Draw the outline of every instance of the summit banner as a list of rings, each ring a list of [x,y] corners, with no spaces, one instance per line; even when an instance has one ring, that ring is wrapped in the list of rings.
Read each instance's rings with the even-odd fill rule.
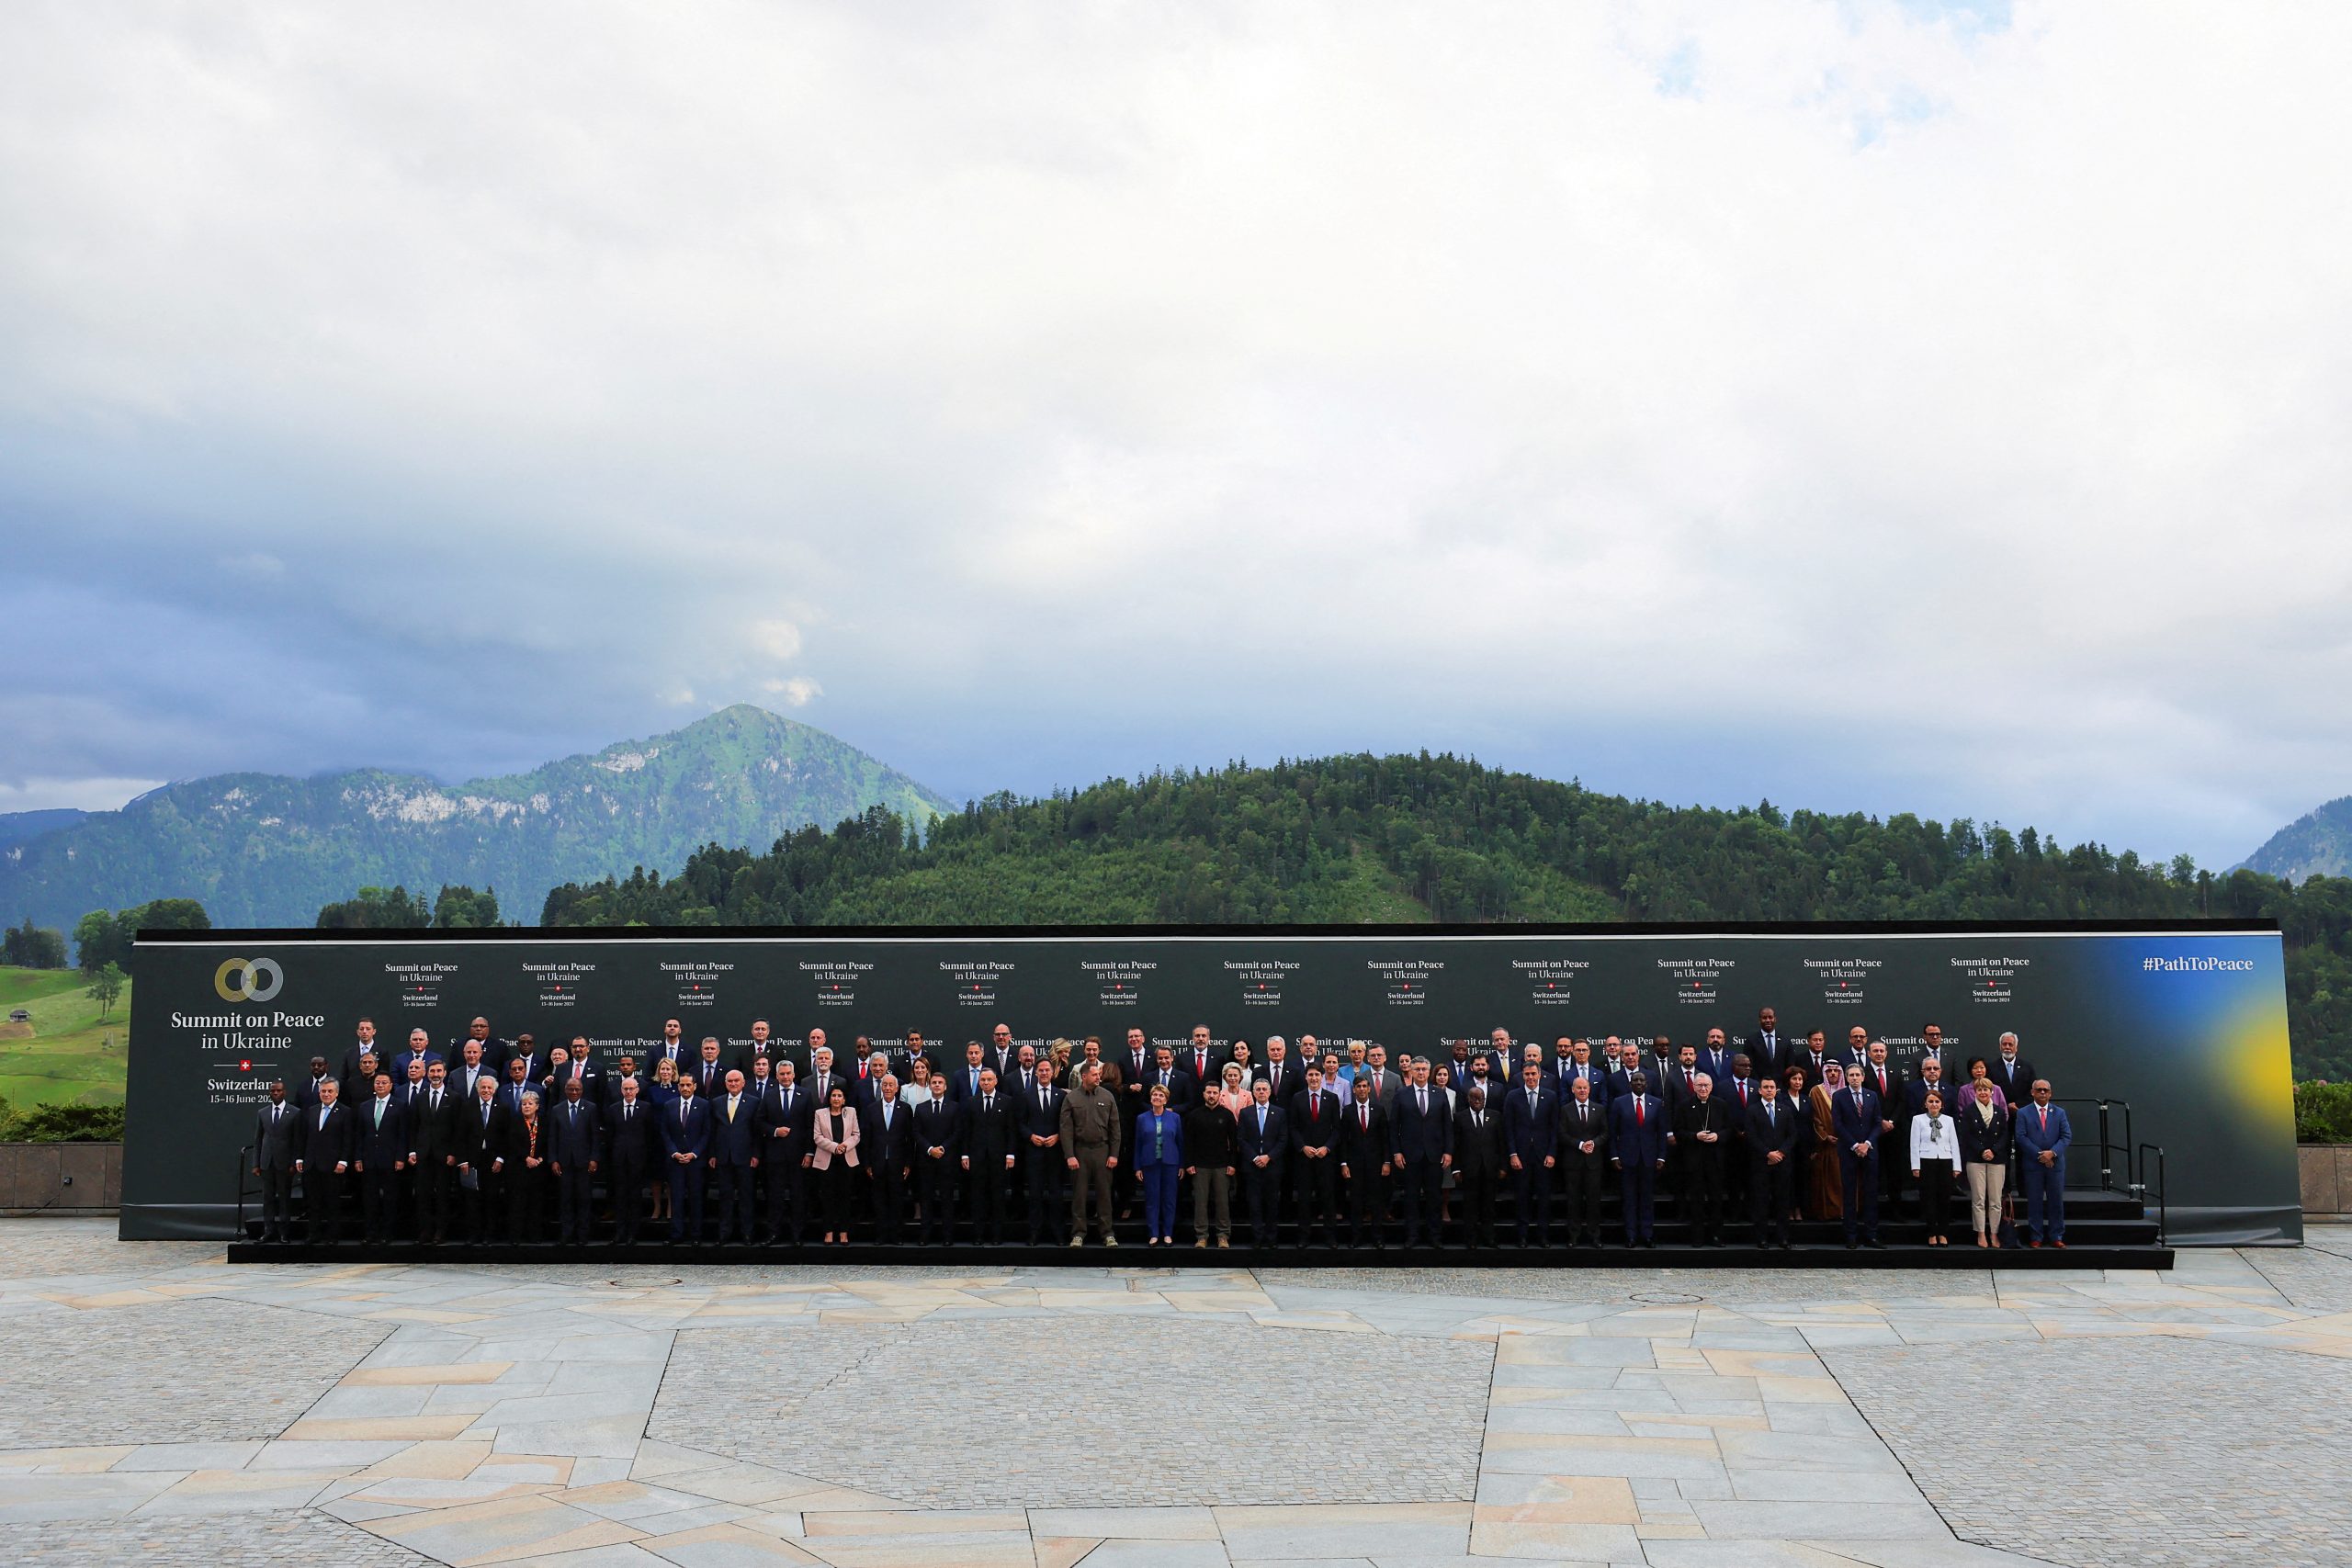
[[[917,1031],[943,1065],[1001,1023],[1023,1044],[1098,1034],[1114,1054],[1132,1028],[1173,1045],[1204,1024],[1218,1042],[1314,1035],[1326,1049],[1355,1038],[1443,1060],[1456,1040],[1484,1041],[1498,1027],[1549,1054],[1561,1036],[1700,1042],[1715,1027],[1736,1047],[1771,1006],[1786,1039],[1820,1028],[1836,1046],[1859,1025],[1907,1073],[1936,1024],[1950,1064],[1994,1055],[2007,1031],[2075,1119],[2075,1185],[2097,1181],[2091,1101],[2109,1100],[2111,1138],[2162,1145],[2173,1238],[2217,1243],[2298,1239],[2301,1226],[2281,938],[2268,924],[2145,925],[1087,929],[768,931],[215,931],[142,934],[135,949],[121,1225],[124,1237],[227,1236],[234,1227],[237,1158],[273,1078],[298,1083],[315,1055],[341,1072],[364,1015],[389,1053],[419,1028],[450,1057],[477,1015],[503,1040],[531,1032],[540,1050],[583,1036],[601,1066],[650,1050],[674,1018],[690,1046],[715,1035],[730,1057],[760,1020],[803,1057],[809,1031],[820,1028],[845,1061],[857,1035],[888,1050]]]

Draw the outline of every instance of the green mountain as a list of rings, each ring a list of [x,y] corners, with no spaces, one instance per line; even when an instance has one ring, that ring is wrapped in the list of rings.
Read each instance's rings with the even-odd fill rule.
[[[2091,843],[2063,849],[2029,828],[1780,811],[1768,803],[1735,810],[1668,807],[1428,755],[1350,756],[1118,781],[1034,800],[992,795],[915,835],[887,811],[789,835],[763,852],[711,846],[685,859],[673,877],[649,872],[556,887],[543,908],[544,925],[1186,922],[1714,920],[2273,917],[2285,931],[2290,1026],[2299,1077],[2352,1077],[2352,880],[2328,877],[2296,886],[2245,869],[2216,876],[2183,858],[2161,864]]]
[[[2312,875],[2337,877],[2352,874],[2352,795],[2327,803],[2278,831],[2241,864],[2246,869],[2299,882]]]
[[[126,805],[0,849],[0,913],[71,931],[82,913],[175,896],[199,898],[216,925],[310,926],[322,906],[365,886],[403,885],[427,892],[447,883],[493,886],[510,908],[535,909],[551,886],[647,864],[679,864],[705,843],[767,843],[804,824],[838,821],[878,806],[916,823],[954,806],[922,785],[820,730],[749,705],[735,705],[667,734],[547,764],[527,773],[447,786],[424,777],[368,769],[307,779],[254,773],[227,774],[162,787]]]

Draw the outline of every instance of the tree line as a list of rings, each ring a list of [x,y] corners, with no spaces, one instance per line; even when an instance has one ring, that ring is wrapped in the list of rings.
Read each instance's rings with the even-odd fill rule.
[[[1781,810],[1769,802],[1725,810],[1634,800],[1443,755],[1352,756],[1159,773],[1027,798],[999,793],[934,822],[927,834],[879,807],[826,831],[811,827],[779,839],[766,852],[711,844],[669,877],[646,870],[550,891],[540,921],[547,926],[1142,922],[1294,923],[1408,919],[1474,922],[2056,919],[2272,917],[2284,930],[2290,1023],[2298,1077],[2352,1077],[2352,879],[2313,878],[2298,886],[2246,870],[2217,875],[2184,855],[2160,863],[2090,842],[2064,847],[2030,827]]]

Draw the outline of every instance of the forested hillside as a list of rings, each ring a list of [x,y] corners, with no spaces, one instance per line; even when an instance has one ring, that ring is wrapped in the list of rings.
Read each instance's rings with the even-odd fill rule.
[[[542,915],[546,925],[1202,922],[1935,919],[2273,916],[2285,928],[2297,1077],[2352,1077],[2352,880],[2324,877],[2295,886],[2244,869],[2219,877],[2182,857],[2161,865],[2086,843],[2062,850],[2030,828],[1779,811],[1769,803],[1736,810],[1668,807],[1428,754],[1346,757],[1119,780],[1031,801],[1000,795],[935,821],[926,838],[878,807],[826,832],[808,828],[763,852],[710,845],[666,879],[655,871],[552,890]]]

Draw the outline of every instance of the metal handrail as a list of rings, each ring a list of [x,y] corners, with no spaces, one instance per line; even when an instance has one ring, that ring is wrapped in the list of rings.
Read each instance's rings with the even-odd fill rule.
[[[237,1152],[235,1237],[242,1242],[246,1236],[246,1213],[247,1183],[255,1145],[242,1145]]]
[[[2162,1145],[2151,1143],[2142,1143],[2137,1145],[2136,1156],[2140,1179],[2132,1183],[2132,1190],[2140,1198],[2143,1214],[2148,1186],[2146,1180],[2148,1154],[2153,1150],[2156,1160],[2156,1179],[2154,1185],[2157,1211],[2159,1245],[2166,1245],[2168,1236],[2168,1216],[2166,1201],[2165,1166],[2165,1151]]]
[[[2116,1191],[2116,1156],[2120,1155],[2124,1183],[2129,1186],[2132,1172],[2132,1111],[2130,1101],[2098,1097],[2073,1097],[2063,1099],[2052,1096],[2052,1105],[2095,1108],[2098,1148],[2100,1158],[2098,1191]],[[2123,1124],[2122,1138],[2119,1141],[2111,1134],[2110,1114],[2120,1109]],[[2022,1114],[2022,1106],[2012,1106],[2012,1114]],[[2083,1139],[2076,1139],[2077,1146],[2083,1146]]]

